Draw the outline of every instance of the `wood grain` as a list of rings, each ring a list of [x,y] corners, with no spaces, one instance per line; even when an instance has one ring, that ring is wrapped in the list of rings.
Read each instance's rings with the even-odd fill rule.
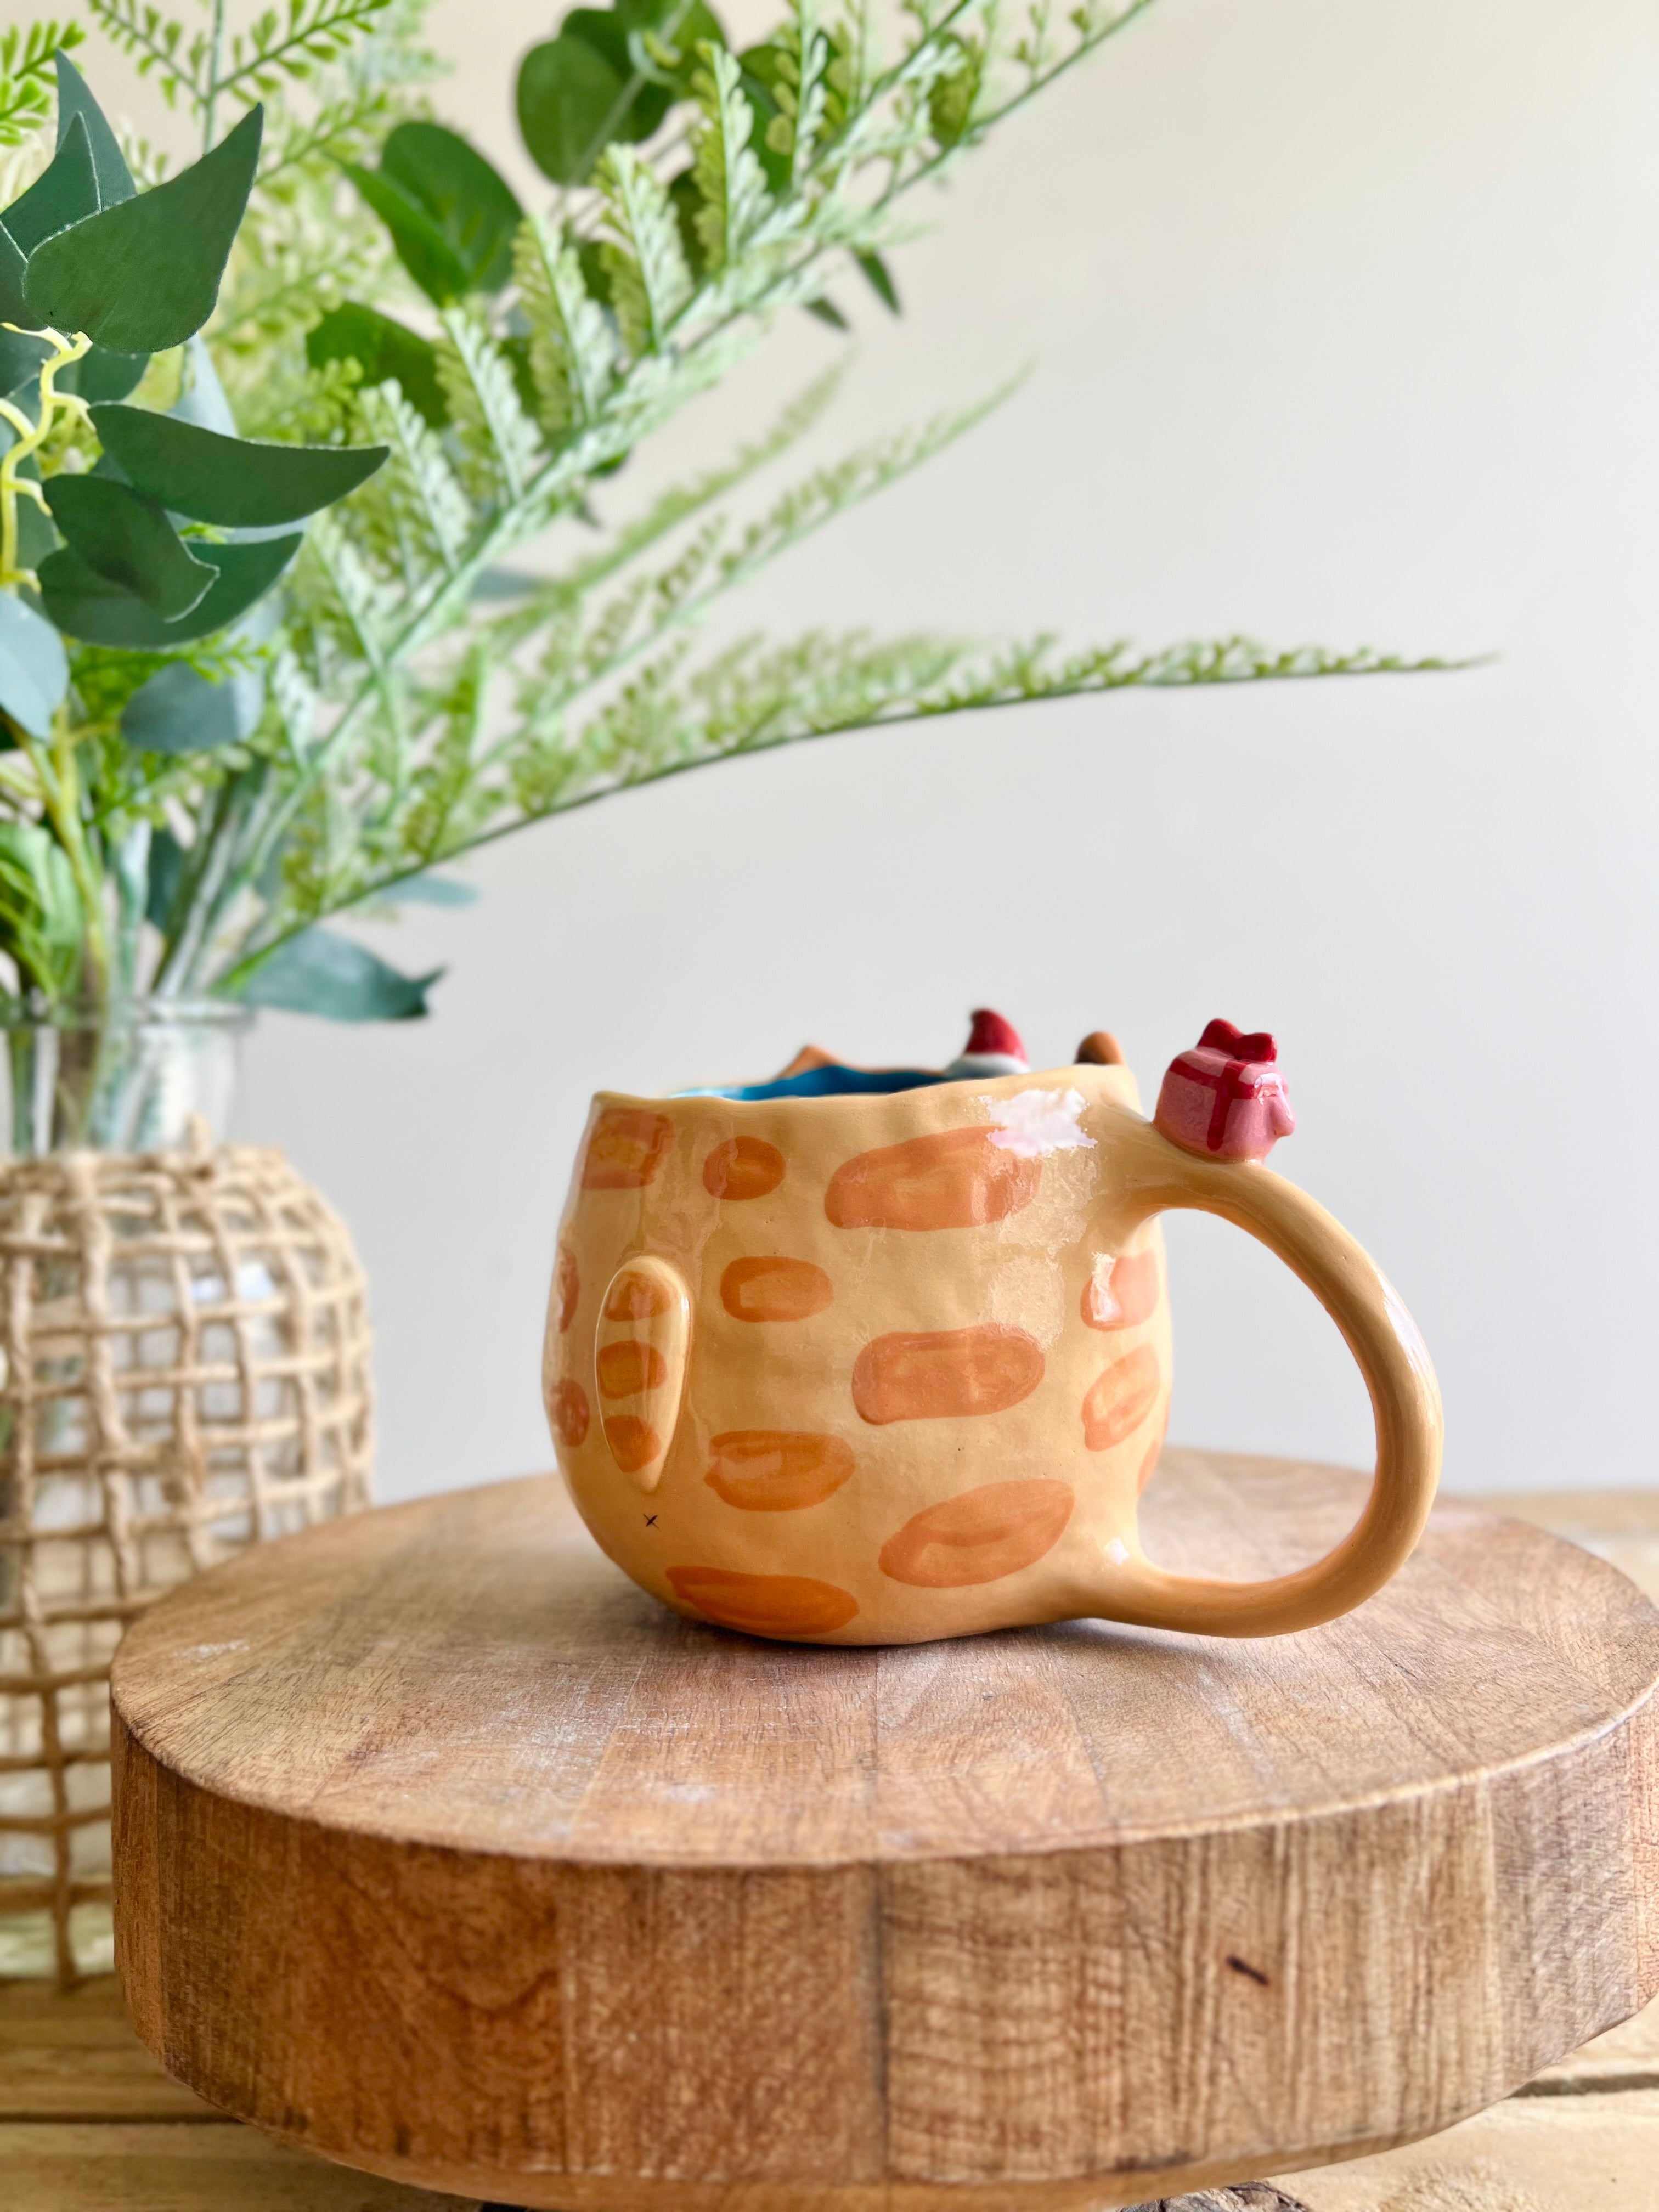
[[[1398,1581],[1354,1615],[1278,1642],[1225,1644],[1091,1623],[901,1650],[792,1650],[696,1626],[659,1609],[592,1550],[551,1483],[536,1480],[418,1503],[267,1547],[167,1598],[131,1635],[117,1665],[118,1953],[139,2032],[172,2071],[222,2109],[345,2161],[412,2183],[571,2212],[1082,2212],[1372,2151],[1444,2128],[1635,2010],[1659,1984],[1659,1614],[1613,1570],[1541,1533],[1450,1504]],[[1149,1547],[1171,1567],[1255,1574],[1292,1570],[1352,1523],[1361,1483],[1331,1471],[1170,1452],[1146,1502]]]

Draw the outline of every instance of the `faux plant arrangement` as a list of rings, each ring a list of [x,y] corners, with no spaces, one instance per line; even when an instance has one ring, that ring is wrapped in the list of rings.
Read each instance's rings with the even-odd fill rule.
[[[911,199],[1151,3],[1003,10],[988,0],[913,7],[881,49],[868,11],[794,0],[771,37],[738,54],[702,0],[632,0],[575,11],[520,67],[516,105],[526,145],[556,189],[548,210],[528,212],[483,155],[425,114],[419,0],[293,0],[235,30],[218,0],[198,30],[136,0],[84,0],[93,22],[135,57],[200,137],[200,158],[172,173],[149,148],[120,143],[67,55],[80,27],[47,22],[0,43],[0,128],[30,178],[0,215],[0,948],[11,964],[10,1017],[84,1023],[87,1041],[55,1085],[53,1139],[140,1141],[149,1125],[113,1033],[134,1001],[272,1004],[355,1019],[420,1013],[432,978],[406,977],[324,922],[379,899],[457,895],[429,872],[495,836],[640,782],[748,750],[921,716],[1094,690],[1366,672],[1400,664],[1371,654],[1265,653],[1238,640],[1139,655],[1121,644],[1066,657],[1047,641],[995,652],[926,636],[757,638],[696,658],[699,618],[792,544],[927,459],[975,417],[958,415],[850,457],[743,518],[722,503],[816,419],[832,379],[799,398],[765,438],[632,514],[614,477],[633,452],[755,347],[785,308],[845,321],[831,289],[848,274],[896,307],[888,255]],[[281,89],[281,121],[263,134],[259,100]],[[513,559],[544,538],[534,572]]]

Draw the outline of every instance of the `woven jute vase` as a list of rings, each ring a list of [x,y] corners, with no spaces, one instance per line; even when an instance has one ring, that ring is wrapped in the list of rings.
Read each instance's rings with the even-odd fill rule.
[[[46,1974],[64,1984],[109,1966],[108,1662],[125,1627],[162,1591],[252,1543],[297,1530],[367,1504],[373,1453],[370,1337],[363,1276],[343,1224],[276,1151],[215,1146],[199,1122],[182,1147],[144,1152],[76,1151],[0,1163],[0,1975]]]

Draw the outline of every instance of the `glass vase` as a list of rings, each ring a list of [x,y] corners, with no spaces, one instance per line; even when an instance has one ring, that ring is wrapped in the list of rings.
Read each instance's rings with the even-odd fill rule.
[[[143,999],[47,1008],[24,1004],[0,1018],[5,1035],[9,1087],[10,1152],[18,1158],[88,1147],[107,1151],[139,1152],[181,1146],[192,1122],[199,1119],[210,1140],[223,1141],[232,1108],[240,1041],[252,1023],[252,1011],[227,1001]]]

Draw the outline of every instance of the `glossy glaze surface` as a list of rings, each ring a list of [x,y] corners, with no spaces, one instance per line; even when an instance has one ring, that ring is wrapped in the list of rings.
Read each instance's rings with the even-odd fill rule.
[[[1081,1065],[878,1095],[782,1098],[596,1098],[562,1223],[545,1340],[543,1385],[561,1467],[578,1508],[605,1550],[646,1589],[690,1616],[769,1637],[838,1643],[911,1642],[1089,1613],[1248,1635],[1304,1626],[1358,1602],[1404,1559],[1426,1514],[1438,1462],[1438,1407],[1431,1369],[1407,1319],[1358,1248],[1308,1199],[1257,1165],[1194,1159],[1140,1118],[1133,1078],[1121,1065]],[[1139,1546],[1134,1501],[1153,1474],[1169,1410],[1171,1340],[1159,1212],[1174,1204],[1218,1211],[1273,1245],[1329,1305],[1366,1370],[1378,1408],[1382,1465],[1367,1519],[1327,1563],[1271,1584],[1205,1583],[1150,1567]]]

